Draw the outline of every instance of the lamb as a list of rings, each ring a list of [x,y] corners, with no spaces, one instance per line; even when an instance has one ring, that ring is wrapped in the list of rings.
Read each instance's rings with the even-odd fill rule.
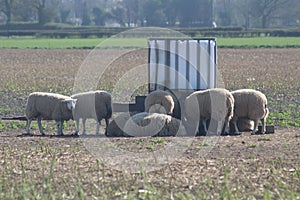
[[[173,98],[168,92],[160,90],[157,90],[152,92],[146,97],[145,102],[145,112],[154,113],[159,113],[163,114],[172,115],[173,113],[174,106],[174,102]]]
[[[269,109],[267,107],[267,99],[265,95],[261,92],[256,90],[250,89],[242,89],[231,92],[235,100],[234,109],[234,116],[233,116],[231,121],[233,124],[235,129],[235,133],[239,134],[239,130],[237,126],[237,120],[240,118],[247,118],[254,121],[254,127],[251,134],[255,134],[258,127],[258,120],[261,120],[262,126],[262,133],[266,133],[266,129],[265,122],[267,117],[269,113]]]
[[[75,94],[71,96],[73,99],[77,99],[76,107],[73,113],[74,119],[76,123],[76,134],[80,133],[79,132],[79,120],[82,119],[83,127],[83,134],[86,134],[86,119],[87,119],[91,118],[97,120],[96,135],[100,134],[99,133],[100,125],[102,119],[105,119],[106,124],[106,128],[105,133],[106,133],[109,122],[110,117],[111,119],[112,113],[112,99],[111,94],[105,91],[99,90],[97,91],[92,91],[81,93]]]
[[[126,123],[124,127],[124,132],[133,136],[141,137],[150,136],[157,136],[161,137],[172,136],[184,136],[185,134],[184,130],[181,124],[180,120],[177,119],[165,114],[155,113],[151,113],[143,112],[132,116]]]
[[[208,132],[207,125],[207,121],[210,120],[211,127],[215,121],[217,124],[217,133],[225,134],[224,133],[229,131],[229,122],[233,115],[234,99],[232,95],[228,90],[220,88],[211,89],[200,91],[194,92],[187,97],[185,101],[184,109],[185,117],[185,124],[188,134],[193,134],[197,133],[200,129],[200,125],[202,124],[206,133]],[[219,129],[221,126],[222,130]]]
[[[62,126],[63,122],[72,119],[72,111],[75,107],[77,101],[67,96],[51,93],[38,92],[34,92],[29,95],[26,106],[25,110],[27,121],[26,130],[27,134],[30,134],[30,125],[33,119],[37,117],[37,121],[40,133],[45,136],[45,134],[42,128],[41,120],[55,120],[57,128],[57,135],[63,135]]]

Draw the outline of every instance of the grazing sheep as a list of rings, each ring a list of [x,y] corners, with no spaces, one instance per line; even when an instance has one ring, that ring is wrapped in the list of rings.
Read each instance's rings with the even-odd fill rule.
[[[137,137],[152,136],[164,137],[169,136],[181,136],[185,135],[183,131],[179,129],[181,124],[180,120],[177,119],[165,114],[153,113],[142,112],[132,116],[126,123],[124,127],[125,132]]]
[[[145,102],[145,112],[154,113],[159,113],[163,114],[172,115],[173,113],[174,106],[174,102],[173,98],[168,92],[160,90],[157,90],[152,92],[146,97]]]
[[[126,113],[122,113],[112,120],[109,124],[107,128],[106,135],[108,137],[130,137],[130,135],[126,134],[124,131],[124,127],[126,123],[131,117],[132,115],[136,114],[136,112],[130,113],[124,112]]]
[[[137,137],[154,136],[162,137],[171,136],[181,136],[185,135],[184,129],[179,120],[168,115],[156,113],[151,113],[143,112],[130,116],[129,112],[120,115],[115,119],[111,122],[108,128],[107,136],[112,137],[126,137],[133,136]]]
[[[246,132],[251,131],[252,131],[254,127],[254,123],[253,121],[248,119],[249,118],[239,118],[237,122],[237,126],[239,131],[241,132],[248,131]],[[232,122],[230,122],[230,133],[234,133],[235,132],[235,128]]]
[[[268,115],[269,111],[267,107],[267,99],[265,95],[261,92],[256,90],[250,89],[242,89],[231,92],[235,100],[234,107],[234,115],[231,122],[233,123],[235,129],[235,133],[239,133],[239,130],[237,126],[237,120],[242,117],[247,118],[254,121],[254,127],[251,134],[255,134],[258,126],[258,120],[261,120],[262,126],[262,133],[265,133],[266,130],[265,121]]]
[[[37,118],[38,127],[41,134],[44,135],[44,132],[42,128],[41,120],[55,120],[57,128],[57,135],[63,135],[62,126],[63,122],[72,119],[72,110],[75,108],[76,100],[73,99],[67,96],[51,93],[38,92],[34,92],[29,95],[26,106],[25,110],[27,121],[26,130],[27,134],[30,134],[30,125],[33,119]]]
[[[99,134],[100,124],[102,119],[105,119],[106,127],[106,129],[109,123],[109,119],[111,118],[112,114],[112,98],[110,93],[103,91],[98,90],[100,91],[93,91],[76,94],[71,96],[73,99],[77,99],[76,107],[73,113],[73,116],[76,123],[76,134],[80,133],[79,132],[79,121],[80,117],[82,119],[83,127],[83,134],[86,134],[86,119],[87,119],[91,118],[97,120],[96,134]],[[105,132],[106,133],[107,129]]]
[[[208,132],[207,125],[207,121],[210,120],[210,125],[212,128],[213,123],[217,123],[216,126],[217,130],[215,131],[218,133],[224,134],[225,132],[229,132],[229,121],[233,115],[234,99],[230,92],[228,90],[220,88],[211,89],[200,91],[194,92],[186,98],[185,103],[185,124],[189,134],[194,134],[199,131],[200,125],[202,124],[206,133]],[[219,129],[222,128],[222,130]]]

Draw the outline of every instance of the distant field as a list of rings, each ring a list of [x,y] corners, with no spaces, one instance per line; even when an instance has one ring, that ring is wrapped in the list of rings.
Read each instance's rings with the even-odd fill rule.
[[[119,38],[115,39],[99,38],[90,38],[86,39],[78,38],[54,39],[44,38],[5,38],[1,37],[0,40],[0,48],[21,49],[94,49],[100,42],[102,47],[105,46],[106,48],[139,47],[147,47],[147,40],[143,38]],[[300,37],[256,37],[252,38],[217,38],[217,43],[219,48],[300,48]],[[101,43],[101,42],[108,42],[106,43]]]

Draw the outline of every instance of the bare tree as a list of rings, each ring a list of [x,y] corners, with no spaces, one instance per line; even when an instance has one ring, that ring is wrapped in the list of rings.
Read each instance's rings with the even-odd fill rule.
[[[299,13],[300,7],[300,1],[298,0],[292,0],[285,4],[283,9],[281,9],[279,14],[280,18],[280,20],[283,24],[285,26],[299,26],[300,22],[300,11]]]
[[[241,16],[242,20],[242,24],[246,29],[250,28],[251,24],[251,16],[250,1],[252,0],[246,0],[242,1],[238,0],[235,0],[234,3],[235,11],[237,16]]]
[[[31,4],[32,5],[34,9],[36,9],[38,17],[38,24],[43,25],[46,23],[51,21],[54,17],[54,16],[58,14],[57,6],[58,4],[58,0],[27,0],[29,4]]]
[[[1,11],[6,15],[7,19],[6,24],[7,22],[7,24],[11,22],[12,12],[14,1],[15,0],[0,0],[0,11]]]
[[[252,13],[254,17],[259,18],[261,22],[261,27],[263,28],[267,28],[269,25],[269,23],[273,17],[275,17],[276,14],[279,8],[286,3],[290,1],[291,0],[254,0],[250,6],[252,11],[250,12]]]
[[[41,25],[45,24],[46,22],[45,10],[46,6],[46,0],[36,0],[33,5],[37,10],[38,14],[38,23]]]
[[[125,8],[119,5],[117,5],[117,6],[113,8],[111,12],[112,16],[112,18],[116,20],[121,26],[125,26],[125,21],[126,23],[125,19],[126,15],[126,10],[124,9]]]
[[[131,24],[137,25],[138,20],[139,16],[139,0],[123,0],[122,2],[124,7],[126,11],[127,25],[129,26],[133,25]]]
[[[231,0],[217,0],[219,1],[214,0],[213,5],[214,6],[212,14],[213,14],[213,21],[217,20],[218,24],[222,26],[230,26],[231,24],[233,12],[232,9],[232,4]]]

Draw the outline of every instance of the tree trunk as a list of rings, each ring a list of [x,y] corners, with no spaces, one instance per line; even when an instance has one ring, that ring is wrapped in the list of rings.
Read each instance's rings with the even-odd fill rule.
[[[5,0],[5,5],[6,9],[5,14],[7,18],[6,24],[7,23],[8,25],[11,21],[11,9],[13,0]]]
[[[45,1],[47,0],[42,0],[37,7],[38,15],[38,24],[40,25],[44,25],[46,23],[45,14]]]
[[[264,15],[262,17],[262,28],[267,28],[267,17],[268,16]]]
[[[45,23],[44,9],[40,7],[38,10],[38,24],[40,25],[44,25]]]

